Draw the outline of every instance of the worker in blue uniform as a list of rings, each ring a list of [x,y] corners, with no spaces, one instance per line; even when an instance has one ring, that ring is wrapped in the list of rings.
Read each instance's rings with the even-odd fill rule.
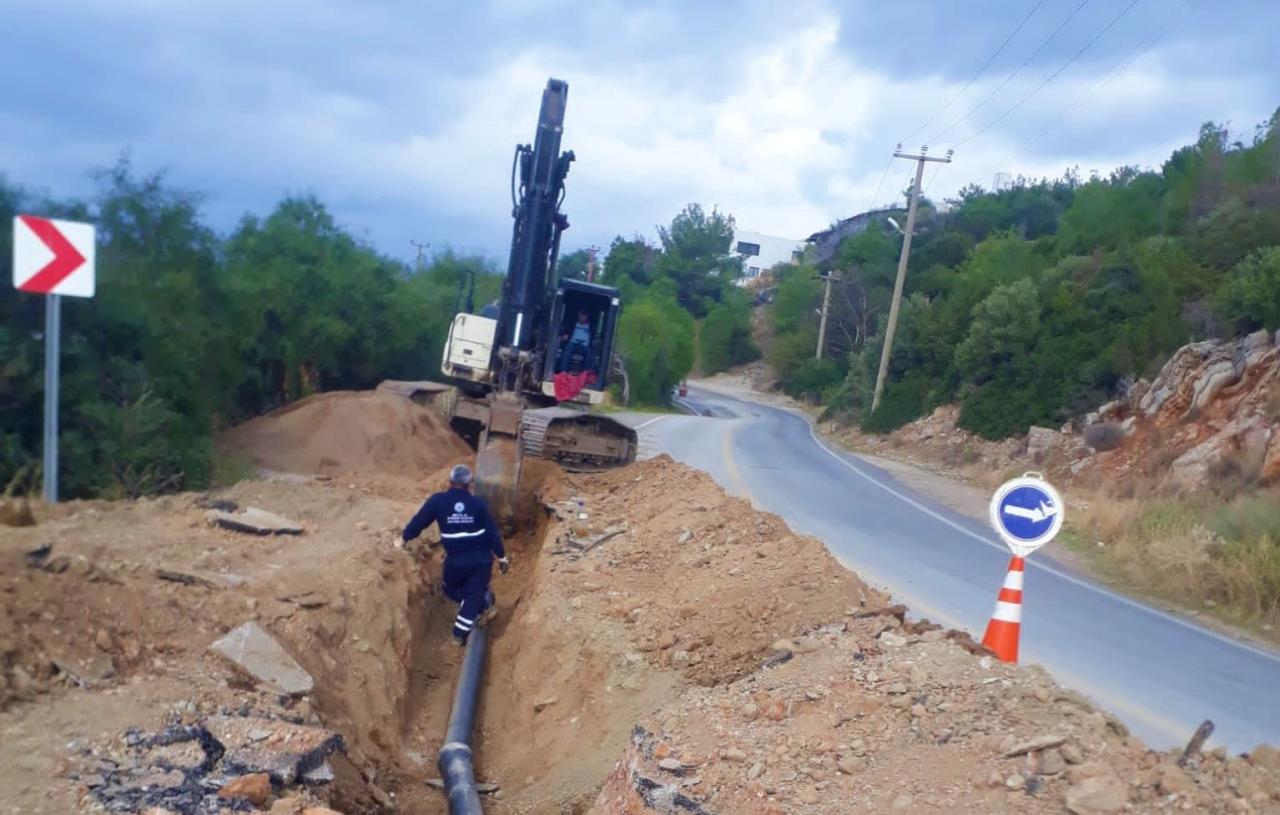
[[[581,361],[581,370],[588,370],[593,367],[591,357],[591,336],[592,332],[589,313],[584,309],[579,309],[578,318],[571,331],[561,334],[561,350],[557,372],[571,371],[574,354],[580,355]]]
[[[489,588],[493,561],[497,560],[501,573],[506,574],[510,568],[499,530],[484,499],[470,493],[474,474],[466,464],[458,464],[450,470],[448,490],[431,495],[405,527],[397,543],[398,548],[417,537],[432,523],[437,523],[445,556],[442,578],[444,594],[460,606],[452,628],[455,644],[464,646],[471,631],[491,620],[497,613],[494,597]]]

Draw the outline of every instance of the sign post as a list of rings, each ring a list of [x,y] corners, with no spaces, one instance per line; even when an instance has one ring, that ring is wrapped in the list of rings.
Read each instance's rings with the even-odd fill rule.
[[[1057,535],[1063,524],[1063,501],[1057,491],[1037,473],[1027,473],[1002,484],[993,495],[989,508],[989,514],[992,525],[1013,554],[991,618],[983,638],[983,644],[994,652],[1001,661],[1017,663],[1025,564],[1024,559]]]
[[[61,298],[58,294],[48,294],[45,299],[45,370],[43,448],[43,495],[47,503],[56,503],[58,492],[58,405],[60,370],[60,332]]]
[[[13,285],[19,291],[45,295],[45,372],[43,458],[43,497],[49,503],[56,503],[58,494],[58,401],[60,370],[61,295],[92,298],[95,290],[95,232],[92,224],[48,219],[30,215],[17,215],[13,222]]]

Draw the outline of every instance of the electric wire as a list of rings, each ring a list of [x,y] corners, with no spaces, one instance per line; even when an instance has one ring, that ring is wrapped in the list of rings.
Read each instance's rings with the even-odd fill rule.
[[[921,197],[924,197],[929,189],[931,189],[939,174],[946,163],[944,162],[938,162],[929,180],[924,184],[920,193]]]
[[[999,92],[1021,73],[1058,35],[1079,13],[1088,4],[1089,0],[1083,0],[1054,30],[1009,76],[959,119],[929,139],[927,143],[935,143],[945,135],[970,118]]]
[[[1132,9],[1141,0],[1132,0],[1119,14],[1114,17],[1080,49],[1069,59],[1011,107],[999,116],[977,131],[951,146],[953,150],[957,148],[988,131],[1028,101],[1064,71],[1073,64]]]
[[[1045,123],[1034,135],[1040,135],[1083,106],[1093,94],[1100,90],[1120,75],[1160,42],[1166,32],[1161,32],[1145,40],[1132,50],[1108,72],[1101,77],[1077,99],[1059,114],[1048,119]]]
[[[1054,127],[1059,125],[1075,113],[1096,93],[1125,72],[1161,41],[1168,32],[1167,29],[1141,41],[1108,71],[1102,75],[1087,89],[1058,113],[1047,118],[1043,125],[1028,137],[1027,142],[1034,142],[1042,135]],[[1015,151],[1011,150],[1000,163],[1007,163],[1013,159]]]
[[[891,154],[888,162],[877,186],[876,191],[873,195],[870,203],[867,208],[867,211],[872,211],[876,208],[876,204],[884,184],[893,164],[894,156]]]
[[[900,143],[905,143],[932,124],[956,102],[983,74],[991,64],[1004,50],[1032,17],[1044,4],[1047,0],[1039,0],[1035,4],[1000,45],[986,60],[961,89],[947,100],[939,110],[905,137],[900,139]]]

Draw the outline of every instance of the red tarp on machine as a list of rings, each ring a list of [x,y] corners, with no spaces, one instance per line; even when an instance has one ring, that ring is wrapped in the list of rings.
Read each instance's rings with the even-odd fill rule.
[[[588,370],[578,373],[562,372],[554,375],[553,382],[555,397],[560,402],[569,401],[575,397],[588,385],[594,382],[596,378],[593,371]]]

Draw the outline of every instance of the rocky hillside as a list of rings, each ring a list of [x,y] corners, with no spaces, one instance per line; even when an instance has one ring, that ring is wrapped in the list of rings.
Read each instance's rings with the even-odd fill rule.
[[[960,471],[980,478],[1000,480],[1017,467],[1036,467],[1047,471],[1060,481],[1153,479],[1159,486],[1195,490],[1213,483],[1249,485],[1273,483],[1280,477],[1280,332],[1259,331],[1231,341],[1212,340],[1185,345],[1172,356],[1153,381],[1137,380],[1124,397],[1101,406],[1078,423],[1070,422],[1058,429],[1032,427],[1025,438],[991,442],[956,427],[957,407],[947,406],[884,437],[866,436],[856,431],[836,432],[850,444],[935,469]]]
[[[1271,482],[1280,474],[1280,332],[1259,331],[1234,341],[1207,341],[1183,346],[1167,363],[1153,382],[1137,381],[1125,399],[1110,402],[1088,417],[1082,437],[1090,454],[1070,465],[1074,474],[1093,467],[1123,476],[1146,462],[1168,463],[1168,479],[1177,484],[1192,489],[1205,486],[1216,477],[1237,476],[1251,482]]]

